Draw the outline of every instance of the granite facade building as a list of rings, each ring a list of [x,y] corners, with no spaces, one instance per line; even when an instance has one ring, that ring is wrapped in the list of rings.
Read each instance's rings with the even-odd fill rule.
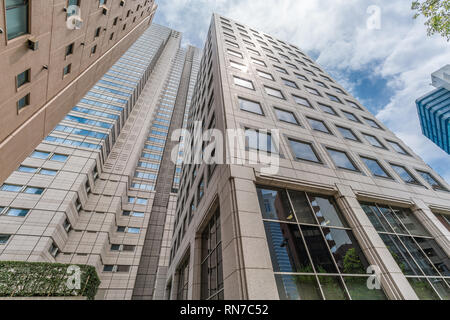
[[[173,185],[176,167],[170,160],[171,142],[169,138],[172,130],[182,126],[185,112],[197,75],[200,51],[194,47],[180,48],[181,34],[163,26],[151,25],[73,107],[36,148],[0,186],[0,260],[57,262],[72,264],[87,264],[95,266],[101,280],[97,299],[142,299],[163,298],[164,294],[170,247],[171,228],[176,201],[176,189]]]
[[[420,98],[416,102],[418,113],[423,134],[450,155],[450,64],[432,74],[432,84],[436,89]]]
[[[153,0],[138,0],[134,1],[116,0],[0,0],[0,9],[0,106],[0,183],[4,181],[12,172],[70,110],[149,26],[155,13],[156,5]]]
[[[224,164],[198,163],[186,156],[181,172],[165,298],[173,299],[449,299],[450,237],[448,219],[450,211],[450,186],[409,148],[298,47],[214,13],[201,59],[199,75],[193,94],[187,127],[193,138],[183,141],[184,146],[191,144],[191,149],[199,148],[205,158],[225,159]],[[217,129],[225,136],[226,148],[219,152],[218,135],[209,141],[210,134],[196,139],[195,130],[200,125],[204,130]],[[271,162],[278,165],[278,171],[266,171]],[[241,132],[233,136],[224,132]]]

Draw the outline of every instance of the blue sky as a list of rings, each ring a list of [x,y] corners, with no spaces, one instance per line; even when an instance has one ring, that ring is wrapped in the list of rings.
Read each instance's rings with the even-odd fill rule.
[[[394,1],[390,0],[194,0],[157,0],[159,7],[156,15],[155,22],[183,32],[183,42],[202,48],[211,19],[211,14],[215,12],[299,46],[312,57],[343,86],[350,92],[445,179],[450,183],[450,156],[436,146],[422,135],[415,105],[415,99],[432,90],[430,74],[444,65],[450,63],[450,43],[440,36],[428,37],[422,19],[413,20],[409,0]]]

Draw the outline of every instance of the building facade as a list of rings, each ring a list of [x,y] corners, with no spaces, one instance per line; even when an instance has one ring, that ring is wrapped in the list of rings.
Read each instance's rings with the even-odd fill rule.
[[[218,162],[192,161],[192,156],[185,155],[181,171],[165,297],[174,299],[449,299],[450,237],[448,219],[450,211],[450,186],[316,63],[297,47],[214,13],[203,52],[198,79],[193,94],[187,126],[191,137],[181,144],[199,152],[204,159],[214,158]],[[204,131],[215,129],[222,133],[225,147],[220,149],[220,135],[215,130],[201,136],[195,135],[196,130]]]
[[[156,8],[154,0],[138,0],[134,1],[116,0],[0,0],[0,71],[1,77],[0,86],[0,182],[4,181],[11,173],[100,78],[126,51],[148,27],[153,18]]]
[[[420,98],[416,102],[420,122],[423,134],[450,155],[450,64],[432,74],[432,84],[436,89]]]
[[[172,131],[182,126],[185,116],[185,107],[189,101],[197,75],[200,51],[194,47],[180,48],[181,34],[168,28],[153,24],[143,34],[102,76],[51,131],[35,149],[0,186],[0,260],[37,261],[94,265],[101,278],[97,299],[153,299],[164,297],[171,233],[176,202],[176,187],[173,182],[177,169],[170,159],[171,142],[169,138]]]

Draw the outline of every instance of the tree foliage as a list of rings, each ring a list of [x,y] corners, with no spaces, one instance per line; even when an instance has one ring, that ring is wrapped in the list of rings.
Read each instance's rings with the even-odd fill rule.
[[[415,19],[422,15],[427,19],[425,23],[427,27],[427,31],[429,36],[436,34],[439,34],[446,38],[450,42],[450,0],[428,0],[424,1],[413,1],[412,6],[412,10],[417,11],[414,17]]]

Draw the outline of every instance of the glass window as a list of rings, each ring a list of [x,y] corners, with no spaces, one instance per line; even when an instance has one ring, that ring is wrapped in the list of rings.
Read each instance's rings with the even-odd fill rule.
[[[363,133],[363,135],[368,142],[373,146],[378,148],[382,148],[385,149],[384,145],[380,142],[378,138],[372,135],[366,134]]]
[[[356,122],[360,122],[360,120],[352,113],[345,111],[342,110],[342,111],[347,118],[348,120]]]
[[[293,88],[298,89],[298,87],[296,83],[292,81],[286,79],[282,79],[285,85]]]
[[[362,110],[362,109],[359,105],[352,101],[348,100],[345,101],[353,108],[360,110]]]
[[[68,158],[68,156],[66,155],[59,154],[55,154],[49,159],[51,160],[59,162],[65,162]]]
[[[63,72],[63,74],[64,76],[70,73],[71,71],[71,64],[68,64],[68,65],[64,67]]]
[[[346,152],[341,151],[333,149],[327,148],[327,150],[329,154],[337,168],[350,170],[355,171],[359,171],[347,154]]]
[[[257,130],[246,128],[245,131],[246,144],[246,148],[265,152],[276,153],[277,149],[275,144],[270,133],[265,132],[261,130]]]
[[[37,172],[38,169],[33,167],[23,166],[19,166],[18,171],[20,172],[33,173]]]
[[[294,124],[299,125],[299,123],[296,117],[293,112],[287,111],[281,109],[275,108],[275,112],[277,116],[280,121],[286,122]]]
[[[54,176],[56,175],[58,171],[54,170],[46,169],[41,169],[39,173],[43,175]]]
[[[316,195],[312,195],[308,194],[309,199],[315,215],[319,224],[324,227],[349,227],[337,208],[335,202],[330,198]]]
[[[229,54],[236,57],[243,58],[243,55],[240,53],[229,49],[227,50],[228,54]]]
[[[377,122],[371,119],[364,117],[364,119],[371,127],[379,129],[382,129],[378,124]]]
[[[429,173],[424,171],[416,170],[425,181],[435,190],[442,190],[447,191],[447,189],[443,187],[443,185],[439,182]]]
[[[4,183],[0,189],[1,191],[16,192],[20,192],[22,190],[23,186],[17,185],[5,184]]]
[[[66,47],[66,56],[68,56],[72,54],[73,54],[74,50],[74,43],[71,44]]]
[[[323,132],[328,134],[332,134],[330,130],[328,128],[324,121],[319,120],[311,118],[307,118],[308,121],[310,125],[313,130]]]
[[[253,63],[261,66],[265,66],[266,67],[265,61],[264,63],[263,61],[253,58],[251,58],[251,59]]]
[[[323,82],[316,80],[313,81],[319,86],[323,87],[324,88],[328,88]]]
[[[17,76],[17,88],[19,88],[25,84],[29,82],[30,82],[30,69],[27,70],[23,72],[18,75]]]
[[[377,160],[365,157],[361,157],[362,160],[366,165],[370,171],[374,176],[388,178],[392,178],[387,172],[380,164]]]
[[[240,70],[244,72],[247,72],[247,67],[245,65],[232,61],[230,61],[230,66],[232,66],[232,67]]]
[[[202,178],[198,186],[197,195],[197,203],[201,203],[200,202],[203,197],[205,191],[205,187],[204,178]]]
[[[319,103],[319,106],[323,112],[333,115],[338,116],[338,115],[335,110],[331,107],[330,106]]]
[[[283,94],[280,90],[264,86],[265,90],[268,95],[276,97],[281,99],[285,99],[284,95]]]
[[[11,40],[25,34],[29,33],[29,5],[28,0],[5,0],[6,18],[6,22],[7,36],[8,40]]]
[[[289,201],[287,196],[285,190],[272,189],[268,189],[258,188],[258,193],[259,201],[262,213],[264,219],[281,221],[294,222],[295,220],[293,213],[289,205]]]
[[[321,95],[318,90],[314,89],[315,88],[305,87],[308,92],[312,94],[317,96],[321,96]]]
[[[140,228],[128,227],[127,230],[128,233],[135,234],[139,234],[140,232]]]
[[[398,153],[406,155],[410,155],[409,154],[399,143],[393,141],[387,140],[387,141],[392,148]]]
[[[263,112],[261,106],[258,102],[256,102],[241,98],[238,98],[240,109],[243,110],[258,114],[263,115]]]
[[[300,105],[305,106],[309,108],[313,108],[312,107],[309,101],[305,98],[294,95],[292,95],[293,98],[296,103]]]
[[[339,126],[336,126],[338,130],[344,138],[349,140],[356,141],[360,141],[359,139],[354,133],[351,129]]]
[[[20,217],[24,217],[29,213],[29,209],[9,208],[11,209],[7,210],[6,215],[9,216]]]
[[[274,80],[273,76],[269,73],[258,70],[257,69],[257,74],[263,78],[268,79],[274,81]]]
[[[321,163],[321,162],[316,153],[311,143],[297,141],[295,140],[289,139],[290,144],[293,152],[296,158],[301,160],[312,161],[312,162]]]
[[[143,205],[147,205],[148,203],[148,199],[141,198],[137,198],[136,200],[136,204]]]
[[[0,234],[0,245],[6,244],[8,241],[10,237],[10,235],[2,234]]]
[[[308,81],[309,83],[309,81],[306,76],[299,74],[295,73],[295,76],[299,79],[304,81]]]
[[[333,95],[328,93],[326,93],[326,94],[330,100],[335,102],[342,103],[340,99]]]
[[[252,81],[243,79],[235,76],[233,78],[235,86],[236,85],[241,86],[249,89],[254,90],[254,87]]]
[[[284,74],[288,74],[288,72],[286,71],[287,70],[278,66],[275,66],[274,64],[274,69],[279,72]]]
[[[27,94],[27,95],[18,100],[17,105],[18,112],[22,109],[30,105],[30,94]]]
[[[220,213],[218,209],[209,222],[202,234],[202,240],[201,264],[200,268],[201,272],[201,284],[200,288],[202,300],[223,300],[224,298],[222,252]]]
[[[400,177],[403,181],[409,184],[413,184],[420,185],[420,184],[405,167],[397,165],[391,164],[391,166],[394,170]]]
[[[35,194],[40,195],[42,194],[44,190],[43,188],[33,187],[27,187],[24,191],[24,193],[31,194]]]

